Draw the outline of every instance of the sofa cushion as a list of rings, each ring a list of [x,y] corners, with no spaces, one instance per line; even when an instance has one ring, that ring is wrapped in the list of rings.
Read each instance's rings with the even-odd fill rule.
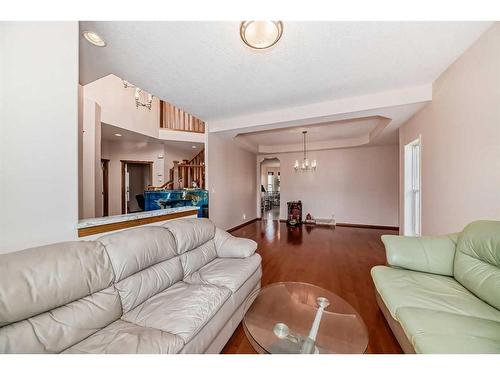
[[[181,255],[180,256],[181,261],[184,274],[184,277],[186,277],[197,271],[201,268],[209,263],[217,257],[214,241],[210,240],[191,250],[186,252]]]
[[[180,259],[178,256],[154,265],[136,273],[116,283],[115,286],[120,295],[122,303],[123,313],[127,312],[145,301],[156,294],[161,292],[179,281],[183,280],[183,271]]]
[[[500,321],[500,312],[476,297],[451,277],[393,268],[384,266],[375,266],[371,272],[376,288],[385,304],[390,312],[392,317],[397,320],[397,310],[402,307],[417,307],[493,320]]]
[[[113,280],[113,271],[104,247],[99,242],[89,241],[74,241],[54,244],[1,255],[0,260],[0,327],[10,323],[22,320],[53,309],[87,296],[110,286]]]
[[[426,236],[420,237],[392,235],[383,235],[381,238],[385,246],[387,262],[389,266],[399,267],[411,270],[449,276],[453,276],[454,259],[458,238],[458,234],[452,234],[440,236]]]
[[[209,285],[191,284],[179,282],[168,289],[154,296],[132,310],[124,314],[122,318],[124,320],[145,327],[154,328],[180,336],[186,343],[214,316],[231,294],[230,289]]]
[[[116,275],[116,281],[115,286],[119,293],[121,299],[124,313],[129,311],[154,295],[166,289],[183,278],[183,271],[180,259],[177,254],[175,241],[171,232],[160,226],[151,226],[130,229],[104,236],[98,239],[106,248]]]
[[[112,266],[115,273],[115,281],[120,281],[133,274],[163,261],[173,258],[177,255],[175,240],[170,232],[161,226],[147,226],[134,228],[100,237],[99,240],[105,247],[111,261]]]
[[[454,265],[454,276],[460,283],[477,296],[489,304],[500,310],[500,221],[476,221],[466,226],[459,238]]]
[[[58,353],[91,335],[120,317],[122,312],[118,294],[112,284],[114,274],[108,257],[102,243],[91,241],[59,243],[25,250],[0,256],[0,353]]]
[[[184,344],[183,340],[179,337],[163,331],[151,328],[143,327],[122,320],[118,320],[113,323],[65,351],[63,353],[72,354],[170,354],[179,352],[182,348]]]
[[[0,328],[0,353],[58,353],[86,338],[118,319],[122,313],[120,299],[113,286],[36,316]]]
[[[190,218],[188,219],[182,219],[169,221],[163,226],[166,228],[173,234],[177,247],[178,255],[194,249],[215,237],[215,225],[210,220],[201,218]]]
[[[400,307],[397,312],[397,317],[407,336],[412,343],[417,353],[500,353],[500,322],[485,319],[420,308],[406,307]]]
[[[257,253],[247,258],[217,258],[202,268],[190,277],[184,280],[191,283],[207,283],[228,288],[234,293],[260,268],[261,258]]]
[[[236,237],[227,232],[217,228],[214,239],[215,244],[218,257],[225,258],[246,258],[254,254],[257,248],[257,243],[251,239],[243,238]]]

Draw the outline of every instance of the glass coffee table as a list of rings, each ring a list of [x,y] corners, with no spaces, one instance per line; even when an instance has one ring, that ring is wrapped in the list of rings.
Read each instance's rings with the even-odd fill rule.
[[[355,353],[364,353],[368,344],[368,335],[366,327],[360,316],[351,305],[334,293],[310,284],[298,282],[281,282],[268,285],[250,295],[247,301],[253,302],[246,312],[243,321],[243,327],[247,337],[256,351],[260,353],[283,354],[293,354],[338,353],[342,354]]]

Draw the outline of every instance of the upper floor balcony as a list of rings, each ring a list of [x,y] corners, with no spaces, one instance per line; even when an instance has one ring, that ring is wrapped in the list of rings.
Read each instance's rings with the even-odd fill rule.
[[[167,102],[160,100],[160,128],[178,131],[198,133],[205,133],[205,123],[201,120],[194,116]]]

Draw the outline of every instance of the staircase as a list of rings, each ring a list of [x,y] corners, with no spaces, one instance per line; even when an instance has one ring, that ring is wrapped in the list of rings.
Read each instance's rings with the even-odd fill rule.
[[[164,184],[161,188],[166,189],[175,189],[192,188],[192,181],[196,181],[198,188],[205,189],[205,163],[204,148],[197,155],[190,160],[183,160],[182,162],[174,161],[174,166],[169,171],[169,181]]]

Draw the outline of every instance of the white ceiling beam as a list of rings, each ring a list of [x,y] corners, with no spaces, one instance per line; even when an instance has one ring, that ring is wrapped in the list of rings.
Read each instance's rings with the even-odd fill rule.
[[[303,125],[314,123],[319,123],[346,118],[352,118],[353,113],[417,103],[432,101],[432,83],[422,85],[361,96],[345,98],[305,105],[286,108],[243,115],[209,122],[209,132],[222,132],[233,131],[237,134]]]

